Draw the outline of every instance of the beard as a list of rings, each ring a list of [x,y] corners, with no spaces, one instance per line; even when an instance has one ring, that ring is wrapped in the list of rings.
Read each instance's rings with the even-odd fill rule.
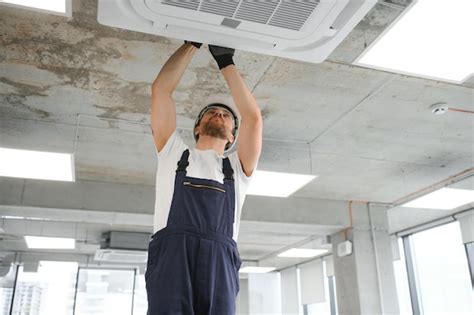
[[[227,140],[227,137],[225,127],[223,123],[219,123],[214,120],[215,119],[212,119],[206,123],[203,127],[202,131],[202,135],[218,138],[223,140]]]

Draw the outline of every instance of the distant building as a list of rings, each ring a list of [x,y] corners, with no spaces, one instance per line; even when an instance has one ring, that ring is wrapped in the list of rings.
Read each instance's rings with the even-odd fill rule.
[[[15,298],[13,306],[13,313],[23,315],[23,314],[34,315],[38,315],[40,311],[41,302],[41,298],[43,293],[43,288],[41,287],[41,283],[37,282],[30,283],[24,282],[19,282],[16,289],[15,294]]]

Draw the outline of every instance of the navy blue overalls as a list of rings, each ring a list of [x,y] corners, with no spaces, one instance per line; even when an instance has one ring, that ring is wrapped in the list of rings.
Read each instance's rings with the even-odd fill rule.
[[[188,164],[189,150],[184,150],[177,167],[174,191],[167,226],[153,235],[149,245],[147,269],[145,274],[148,302],[148,315],[177,314],[206,314],[235,315],[235,302],[239,287],[238,272],[241,262],[236,243],[232,238],[235,206],[235,195],[233,171],[228,158],[223,159],[224,184],[212,180],[188,177],[186,171]]]

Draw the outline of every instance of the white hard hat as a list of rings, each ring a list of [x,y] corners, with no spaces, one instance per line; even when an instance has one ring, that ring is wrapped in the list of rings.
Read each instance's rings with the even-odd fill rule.
[[[206,112],[210,109],[216,107],[224,108],[232,114],[234,121],[234,127],[232,131],[233,137],[234,135],[234,140],[232,143],[228,142],[225,147],[225,152],[230,151],[235,144],[237,139],[239,127],[240,125],[239,116],[238,118],[237,111],[230,105],[224,104],[220,102],[213,102],[203,107],[199,113],[195,121],[194,128],[195,128],[199,125],[202,118],[205,113]],[[197,142],[199,138],[199,134],[194,133],[194,137],[196,142]]]

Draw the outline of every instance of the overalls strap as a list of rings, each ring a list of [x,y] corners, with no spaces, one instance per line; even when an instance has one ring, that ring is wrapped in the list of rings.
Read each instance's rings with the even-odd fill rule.
[[[234,172],[232,168],[228,157],[227,156],[224,160],[223,158],[223,167],[224,179],[227,180],[234,180],[234,175],[233,177]]]
[[[188,160],[189,156],[189,151],[187,148],[182,154],[181,159],[178,161],[177,166],[178,164],[176,172],[186,172],[186,170],[189,164]]]

